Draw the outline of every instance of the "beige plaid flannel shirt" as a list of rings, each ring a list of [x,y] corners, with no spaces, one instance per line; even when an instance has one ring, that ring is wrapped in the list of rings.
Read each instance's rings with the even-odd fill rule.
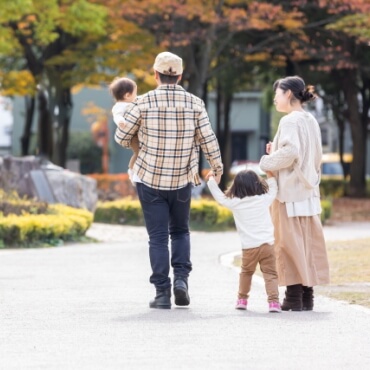
[[[134,102],[129,105],[124,115],[124,122],[119,125],[115,134],[115,141],[122,146],[128,148],[133,136],[138,133],[140,145],[140,151],[133,170],[145,185],[159,190],[174,190],[185,186],[190,182],[199,185],[198,166],[200,146],[215,175],[222,174],[223,168],[218,142],[210,123],[203,101],[197,97],[187,92],[180,85],[161,85],[156,89],[141,96]]]

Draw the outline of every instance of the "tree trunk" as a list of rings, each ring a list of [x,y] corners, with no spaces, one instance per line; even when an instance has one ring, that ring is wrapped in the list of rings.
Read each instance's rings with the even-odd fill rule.
[[[70,88],[61,88],[56,97],[56,102],[58,109],[58,113],[55,118],[57,123],[57,138],[55,155],[55,163],[60,166],[65,167],[67,159],[67,151],[69,139],[69,132],[70,122],[72,114],[73,105],[71,97],[71,93]]]
[[[224,173],[221,179],[220,186],[222,190],[226,189],[229,179],[229,175],[231,159],[230,146],[230,119],[229,119],[232,100],[232,95],[225,93],[224,88],[218,80],[217,88],[216,111],[216,125],[217,123],[216,133],[219,143],[221,155],[224,166]]]
[[[359,105],[357,83],[357,70],[346,70],[342,75],[342,87],[348,108],[349,121],[351,130],[353,146],[353,161],[350,170],[349,196],[354,197],[364,197],[366,194],[365,167],[366,161],[366,138],[367,140],[359,110]]]
[[[224,138],[223,149],[221,152],[222,159],[224,166],[224,174],[221,179],[220,189],[224,190],[226,189],[229,181],[229,176],[231,164],[231,141],[230,118],[230,114],[231,106],[233,98],[232,94],[227,94],[224,101]]]
[[[26,111],[24,128],[22,136],[20,140],[21,142],[21,155],[24,156],[30,155],[29,154],[30,139],[31,137],[33,120],[35,107],[35,97],[33,96],[25,96],[25,105]]]
[[[52,121],[49,109],[49,100],[46,91],[44,87],[40,86],[38,90],[38,96],[37,94],[38,102],[38,109],[39,113],[38,120],[38,155],[46,158],[51,159],[53,154],[53,140]]]

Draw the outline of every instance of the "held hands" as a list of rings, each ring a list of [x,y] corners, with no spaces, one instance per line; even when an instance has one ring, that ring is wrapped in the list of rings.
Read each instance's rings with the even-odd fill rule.
[[[215,176],[212,170],[208,172],[206,176],[206,180],[209,180],[212,176],[218,185],[220,182],[222,174],[216,175]]]
[[[274,176],[273,172],[269,171],[265,171],[267,178],[269,178],[274,177]]]

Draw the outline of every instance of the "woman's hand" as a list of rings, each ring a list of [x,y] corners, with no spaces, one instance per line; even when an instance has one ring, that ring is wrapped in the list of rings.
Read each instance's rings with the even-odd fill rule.
[[[270,140],[266,145],[266,153],[269,154],[271,153],[272,146],[272,142]]]

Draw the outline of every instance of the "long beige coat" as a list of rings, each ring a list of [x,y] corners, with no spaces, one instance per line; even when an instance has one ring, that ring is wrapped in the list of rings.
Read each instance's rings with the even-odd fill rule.
[[[310,113],[294,111],[281,119],[278,130],[272,145],[272,152],[268,155],[262,156],[260,164],[261,168],[266,171],[273,171],[278,181],[278,196],[272,206],[272,218],[275,229],[275,248],[277,260],[277,269],[280,285],[284,286],[288,285],[301,284],[305,286],[312,286],[329,283],[329,268],[323,231],[319,215],[300,217],[288,217],[285,202],[298,202],[315,197],[319,197],[320,164],[322,152],[320,129],[316,120]]]

